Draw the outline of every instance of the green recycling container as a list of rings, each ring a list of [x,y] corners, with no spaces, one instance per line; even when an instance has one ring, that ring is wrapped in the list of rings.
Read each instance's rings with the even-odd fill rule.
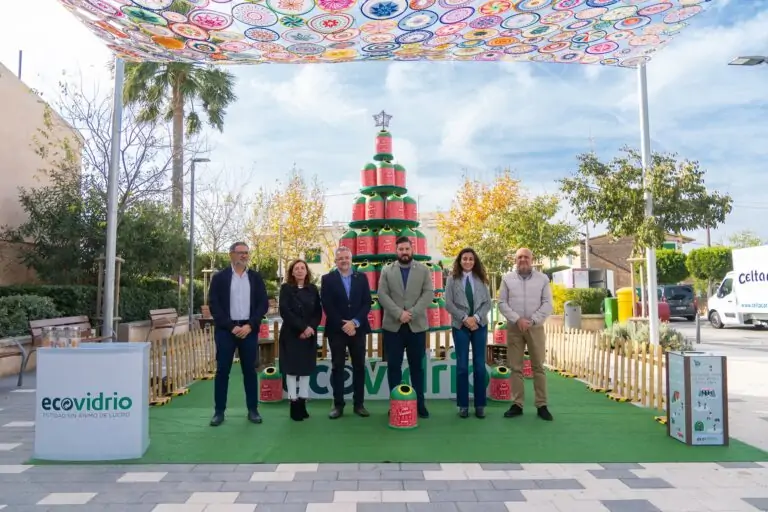
[[[608,297],[604,299],[604,312],[605,324],[609,329],[613,324],[618,322],[618,299],[613,297]]]

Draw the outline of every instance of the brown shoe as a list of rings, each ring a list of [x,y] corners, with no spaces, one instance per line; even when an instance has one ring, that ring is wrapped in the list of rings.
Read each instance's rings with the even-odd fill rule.
[[[363,406],[358,406],[360,407],[355,407],[354,412],[357,415],[361,417],[369,417],[370,415],[369,411]]]

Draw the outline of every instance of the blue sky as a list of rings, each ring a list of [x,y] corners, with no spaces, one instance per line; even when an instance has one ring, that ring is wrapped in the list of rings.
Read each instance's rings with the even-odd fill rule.
[[[576,155],[593,147],[602,158],[612,158],[623,145],[639,146],[636,70],[563,64],[442,62],[410,63],[367,62],[305,66],[271,65],[230,69],[237,75],[238,102],[228,110],[224,134],[211,134],[213,150],[206,173],[228,172],[252,188],[274,186],[276,176],[295,165],[311,174],[316,173],[328,191],[328,220],[348,220],[352,196],[358,185],[359,169],[372,158],[375,130],[371,116],[383,109],[393,115],[394,155],[408,169],[411,194],[420,197],[423,211],[447,209],[464,172],[489,180],[497,169],[510,167],[532,193],[557,192],[556,180],[574,171]],[[760,191],[768,189],[768,173],[764,172],[768,155],[768,66],[744,68],[726,66],[735,55],[768,54],[768,2],[753,0],[712,0],[713,5],[648,64],[652,150],[677,152],[684,157],[699,160],[707,172],[707,185],[733,195],[735,207],[725,226],[713,232],[714,242],[746,228],[768,239],[768,224],[762,220],[768,209]],[[54,0],[12,2],[7,19],[24,20],[0,32],[0,61],[15,71],[18,50],[24,50],[24,81],[51,96],[62,73],[100,84],[100,89],[109,92],[108,51]],[[699,243],[704,243],[704,233],[692,233]]]

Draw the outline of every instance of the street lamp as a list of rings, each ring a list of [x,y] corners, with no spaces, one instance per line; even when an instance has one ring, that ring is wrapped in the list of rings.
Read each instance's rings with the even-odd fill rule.
[[[196,158],[191,161],[190,194],[190,250],[188,297],[189,302],[188,319],[188,330],[192,332],[194,316],[194,256],[195,252],[194,243],[194,235],[195,227],[194,223],[195,217],[195,171],[197,163],[207,163],[211,160],[207,158]]]
[[[762,64],[768,64],[768,57],[764,56],[739,56],[731,61],[728,65],[739,66],[756,66]]]

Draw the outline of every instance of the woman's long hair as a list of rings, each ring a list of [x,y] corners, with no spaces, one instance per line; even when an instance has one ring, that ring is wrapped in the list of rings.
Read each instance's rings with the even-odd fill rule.
[[[294,267],[301,262],[305,266],[307,273],[304,280],[303,286],[307,286],[313,283],[313,277],[310,269],[306,261],[302,259],[295,259],[289,264],[288,268],[285,283],[294,286],[298,286],[297,280],[293,274]]]
[[[461,262],[463,255],[469,253],[473,255],[474,259],[474,266],[472,270],[473,274],[480,280],[487,285],[489,284],[489,280],[483,264],[474,249],[470,248],[464,248],[459,253],[454,262],[453,266],[452,275],[454,279],[460,279],[464,271],[461,265]]]

